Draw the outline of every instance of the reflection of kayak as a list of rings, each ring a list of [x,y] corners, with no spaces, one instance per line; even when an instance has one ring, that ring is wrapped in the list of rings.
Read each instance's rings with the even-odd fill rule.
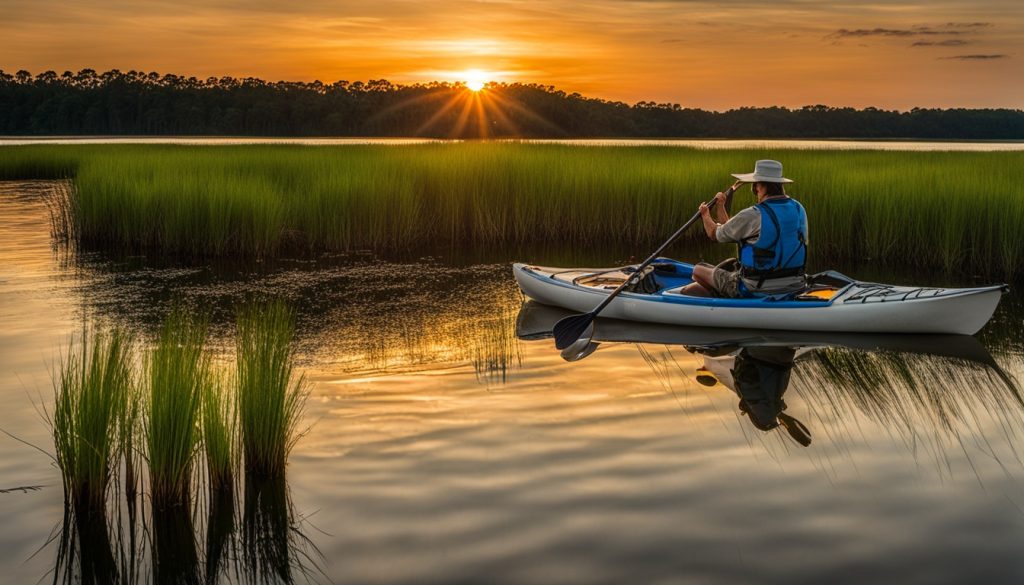
[[[996,363],[983,345],[973,336],[952,334],[930,335],[874,333],[812,332],[748,329],[691,327],[682,327],[650,323],[639,323],[615,319],[597,318],[592,341],[676,345],[707,349],[721,347],[796,347],[803,348],[842,347],[859,350],[925,354],[960,359],[992,366]],[[551,338],[553,325],[573,312],[566,309],[544,305],[533,301],[527,301],[521,307],[516,324],[516,334],[519,339],[532,340]]]
[[[622,292],[600,313],[604,317],[644,322],[694,326],[743,328],[752,326],[775,330],[841,332],[974,334],[989,321],[1006,287],[1002,285],[973,288],[935,288],[898,286],[855,281],[836,272],[823,273],[811,277],[812,289],[798,295],[736,299],[696,297],[680,294],[680,289],[691,282],[692,265],[661,258],[654,263],[657,293]],[[590,311],[629,275],[620,269],[568,269],[539,267],[518,263],[513,265],[514,275],[522,291],[529,297],[542,303],[581,312]]]

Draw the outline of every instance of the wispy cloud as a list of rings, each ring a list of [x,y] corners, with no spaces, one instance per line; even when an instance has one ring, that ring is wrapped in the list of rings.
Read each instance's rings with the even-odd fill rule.
[[[963,55],[959,55],[944,57],[940,57],[937,59],[946,60],[992,60],[1009,58],[1009,55],[1003,54],[967,54]]]
[[[940,47],[961,46],[971,44],[971,41],[960,39],[945,39],[947,40],[935,41],[917,41],[911,44],[912,47],[936,46]]]
[[[931,27],[917,27],[906,29],[879,28],[865,29],[840,29],[828,36],[837,37],[904,37],[920,36],[943,35],[959,35],[966,34],[965,31],[938,29]]]
[[[850,29],[842,28],[826,37],[903,37],[926,36],[952,36],[976,34],[980,29],[991,27],[993,23],[985,22],[948,22],[938,26],[916,26],[905,28],[886,28],[882,27]],[[915,43],[915,46],[926,46],[926,43]]]

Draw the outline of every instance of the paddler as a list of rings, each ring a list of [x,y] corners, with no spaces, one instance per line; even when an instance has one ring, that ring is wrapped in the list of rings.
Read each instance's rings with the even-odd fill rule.
[[[693,273],[694,282],[683,289],[682,293],[694,296],[715,296],[736,298],[787,293],[805,288],[804,270],[807,253],[808,228],[807,215],[801,204],[786,194],[784,184],[793,182],[783,176],[783,164],[774,160],[757,160],[753,173],[731,174],[740,182],[750,184],[757,201],[755,205],[744,209],[730,217],[725,208],[726,195],[719,191],[712,203],[718,221],[712,218],[711,209],[706,202],[701,204],[700,211],[707,236],[716,242],[739,244],[738,258],[731,258],[715,266],[705,263],[696,264]]]
[[[687,348],[704,356],[704,364],[696,371],[696,381],[704,386],[712,387],[720,383],[736,393],[739,398],[738,408],[741,414],[745,415],[754,427],[765,432],[782,426],[797,443],[805,447],[811,445],[811,433],[804,424],[785,412],[787,406],[783,397],[788,387],[797,352],[796,347],[744,347],[736,351],[736,345],[713,348]]]

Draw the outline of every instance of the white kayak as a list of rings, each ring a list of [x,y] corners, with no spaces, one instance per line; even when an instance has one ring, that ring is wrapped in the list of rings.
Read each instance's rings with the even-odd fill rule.
[[[681,289],[691,282],[693,265],[659,257],[652,265],[656,291],[649,293],[622,291],[601,313],[601,317],[675,325],[836,332],[974,334],[984,326],[992,316],[1007,285],[996,285],[972,288],[939,288],[890,285],[857,281],[832,270],[808,277],[809,289],[793,294],[736,299],[697,297],[681,294]],[[584,313],[592,310],[635,270],[635,266],[601,269],[544,267],[515,263],[512,271],[525,296],[542,303]]]

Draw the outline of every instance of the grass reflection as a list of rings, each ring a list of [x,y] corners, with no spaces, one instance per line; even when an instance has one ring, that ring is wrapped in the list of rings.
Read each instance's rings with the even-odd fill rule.
[[[207,514],[196,516],[194,506],[149,506],[146,514],[122,513],[130,508],[120,507],[108,514],[78,513],[69,505],[51,540],[57,547],[52,583],[94,585],[150,583],[163,584],[237,583],[286,584],[323,581],[322,554],[306,533],[307,522],[295,513],[285,479],[247,476],[241,506],[231,492],[209,492],[211,497],[202,501]]]
[[[981,450],[998,459],[997,451],[1004,445],[1013,459],[1021,460],[1016,446],[1024,435],[1024,403],[1018,383],[993,360],[986,363],[953,357],[885,351],[863,352],[839,348],[823,348],[813,352],[799,370],[797,385],[810,410],[820,419],[832,419],[833,433],[850,435],[853,431],[848,428],[849,412],[860,412],[890,436],[900,440],[915,453],[925,453],[936,461],[941,469],[949,469],[945,447],[966,448],[965,442],[969,436]],[[986,436],[987,429],[995,429],[1002,437]]]
[[[154,505],[150,521],[153,558],[153,582],[159,585],[196,585],[202,581],[191,508],[189,506],[165,507]]]

